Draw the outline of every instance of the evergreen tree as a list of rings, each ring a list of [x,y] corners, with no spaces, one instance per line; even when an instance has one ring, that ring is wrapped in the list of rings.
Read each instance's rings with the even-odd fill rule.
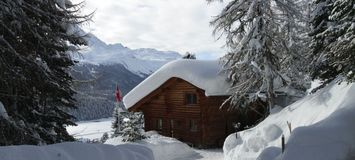
[[[314,3],[314,7],[312,21],[312,31],[310,35],[312,39],[311,47],[312,47],[311,57],[314,61],[310,71],[313,79],[320,79],[324,81],[322,87],[340,75],[344,77],[349,81],[355,81],[355,11],[354,7],[355,3],[353,0],[316,0]]]
[[[112,121],[113,135],[112,133],[111,137],[115,137],[119,136],[122,132],[123,119],[126,114],[128,114],[126,110],[125,112],[124,106],[122,102],[117,102],[113,112],[113,123]]]
[[[266,92],[266,96],[270,110],[274,105],[274,90],[276,88],[292,84],[296,81],[304,81],[304,74],[298,74],[302,72],[303,68],[293,62],[297,61],[302,64],[302,56],[298,48],[304,48],[302,43],[296,43],[301,37],[299,32],[305,29],[304,15],[297,9],[300,7],[297,1],[289,0],[277,1],[279,0],[232,0],[211,23],[215,28],[214,34],[221,32],[226,35],[226,45],[231,50],[224,58],[225,68],[232,83],[231,89],[235,93],[225,102],[230,102],[232,106],[237,107],[242,106],[258,99],[262,92]],[[288,69],[292,69],[291,73]]]
[[[80,16],[78,12],[82,6],[71,4],[69,0],[1,0],[0,5],[0,79],[0,99],[4,104],[10,119],[0,121],[0,145],[21,144],[45,144],[75,140],[66,132],[65,125],[75,125],[71,119],[74,118],[63,110],[66,108],[73,108],[74,104],[72,84],[72,79],[68,72],[69,67],[73,65],[70,55],[78,50],[78,45],[87,45],[81,34],[76,31],[75,26],[87,20],[88,16]]]
[[[122,137],[124,142],[132,142],[143,139],[144,138],[143,131],[143,121],[144,121],[142,113],[133,113],[127,112],[124,117],[123,119],[122,132]]]
[[[311,25],[311,30],[309,34],[312,40],[310,44],[311,50],[308,58],[313,60],[311,64],[310,69],[311,78],[314,79],[318,78],[321,79],[326,79],[326,77],[332,77],[325,81],[324,85],[320,86],[322,87],[326,84],[332,81],[335,77],[335,68],[331,67],[326,59],[324,59],[325,52],[325,48],[327,44],[323,43],[326,41],[327,36],[322,34],[326,31],[329,23],[329,16],[332,9],[331,8],[332,0],[314,0],[312,8],[313,8],[312,12],[312,16],[310,21]]]

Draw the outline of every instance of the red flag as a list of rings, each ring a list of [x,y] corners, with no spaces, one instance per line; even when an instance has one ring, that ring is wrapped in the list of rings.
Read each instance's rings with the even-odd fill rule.
[[[122,95],[118,85],[117,84],[115,94],[116,100],[117,102],[121,102],[122,100]]]

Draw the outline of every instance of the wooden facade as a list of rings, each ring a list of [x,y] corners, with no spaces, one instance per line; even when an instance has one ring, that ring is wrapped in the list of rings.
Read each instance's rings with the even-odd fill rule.
[[[233,126],[238,120],[238,115],[236,111],[228,111],[225,109],[220,109],[221,105],[228,96],[205,96],[205,91],[197,87],[182,79],[173,77],[167,81],[158,88],[139,101],[128,110],[131,111],[139,111],[143,112],[145,120],[145,131],[154,130],[165,136],[173,137],[187,143],[197,147],[214,147],[221,146],[227,136],[235,131]]]

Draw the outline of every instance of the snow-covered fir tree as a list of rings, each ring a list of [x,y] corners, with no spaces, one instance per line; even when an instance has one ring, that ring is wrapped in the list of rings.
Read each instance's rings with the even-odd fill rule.
[[[303,1],[285,0],[281,1],[277,0],[232,0],[211,23],[215,28],[214,34],[223,33],[226,37],[226,46],[231,50],[223,59],[228,76],[232,83],[231,89],[235,93],[225,102],[230,102],[232,106],[237,107],[247,104],[251,100],[255,100],[265,92],[268,103],[269,111],[274,105],[274,90],[280,87],[292,84],[296,85],[304,83],[305,75],[302,73],[304,68],[299,64],[305,62],[301,53],[304,49],[304,44],[298,40],[307,36],[299,34],[299,32],[306,29],[306,25],[303,13],[299,10]]]
[[[143,131],[144,133],[143,126],[144,121],[143,114],[141,113],[135,113],[127,112],[124,116],[122,126],[122,135],[121,133],[124,142],[132,142],[143,139],[144,138]]]
[[[320,79],[324,81],[322,87],[340,75],[350,81],[355,81],[355,4],[355,0],[315,0],[313,9],[311,22],[312,26],[312,30],[310,33],[312,40],[311,46],[312,48],[311,57],[313,60],[313,64],[310,70],[313,79]]]
[[[117,102],[113,112],[113,119],[112,124],[113,134],[110,136],[115,137],[116,137],[120,135],[122,133],[123,125],[123,120],[128,113],[127,112],[124,107],[123,103],[121,102]]]
[[[2,101],[10,118],[7,120],[0,120],[0,145],[25,144],[45,144],[75,140],[66,132],[65,125],[75,125],[72,121],[73,117],[63,110],[66,108],[74,107],[73,90],[71,86],[72,79],[68,72],[69,67],[75,64],[69,54],[77,51],[79,45],[87,45],[82,36],[74,30],[75,26],[87,20],[88,17],[79,15],[81,5],[74,5],[68,0],[48,0],[44,1],[22,0],[2,0],[0,3],[0,68],[0,101]]]
[[[310,23],[311,25],[311,30],[309,34],[311,38],[310,46],[311,50],[308,58],[313,60],[310,66],[310,74],[313,79],[319,78],[320,79],[324,79],[323,76],[331,78],[323,83],[322,87],[333,80],[334,80],[334,75],[335,68],[332,68],[329,64],[324,58],[325,51],[324,49],[326,46],[325,42],[326,36],[322,35],[327,29],[329,22],[329,17],[331,10],[331,5],[333,0],[314,0],[312,6],[312,11]],[[319,74],[322,73],[322,75]]]

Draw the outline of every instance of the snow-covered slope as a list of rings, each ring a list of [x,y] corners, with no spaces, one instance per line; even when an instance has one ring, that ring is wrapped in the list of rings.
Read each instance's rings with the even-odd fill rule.
[[[3,160],[154,160],[153,154],[151,150],[141,145],[129,144],[118,145],[116,146],[100,144],[93,144],[81,143],[75,142],[77,143],[61,143],[52,145],[38,146],[26,145],[16,146],[12,146],[0,147],[0,159]]]
[[[89,46],[84,48],[81,52],[83,56],[75,56],[74,58],[78,59],[81,63],[102,64],[121,64],[125,66],[128,70],[141,76],[145,76],[150,74],[159,68],[166,63],[173,60],[177,59],[182,56],[176,52],[170,51],[160,51],[153,49],[148,48],[136,49],[131,49],[126,47],[121,44],[107,44],[99,39],[93,34],[88,34],[87,42],[89,42]]]
[[[343,83],[339,85],[334,82],[325,88],[312,95],[307,96],[300,100],[276,113],[272,114],[258,125],[250,129],[238,133],[237,140],[235,134],[228,136],[224,145],[224,152],[226,160],[236,159],[241,160],[257,159],[262,160],[283,159],[292,160],[323,160],[346,159],[353,159],[355,155],[355,98],[355,83],[349,84]],[[286,149],[283,155],[281,155],[281,136],[285,134],[286,142]],[[290,135],[287,123],[289,121],[293,130]]]

